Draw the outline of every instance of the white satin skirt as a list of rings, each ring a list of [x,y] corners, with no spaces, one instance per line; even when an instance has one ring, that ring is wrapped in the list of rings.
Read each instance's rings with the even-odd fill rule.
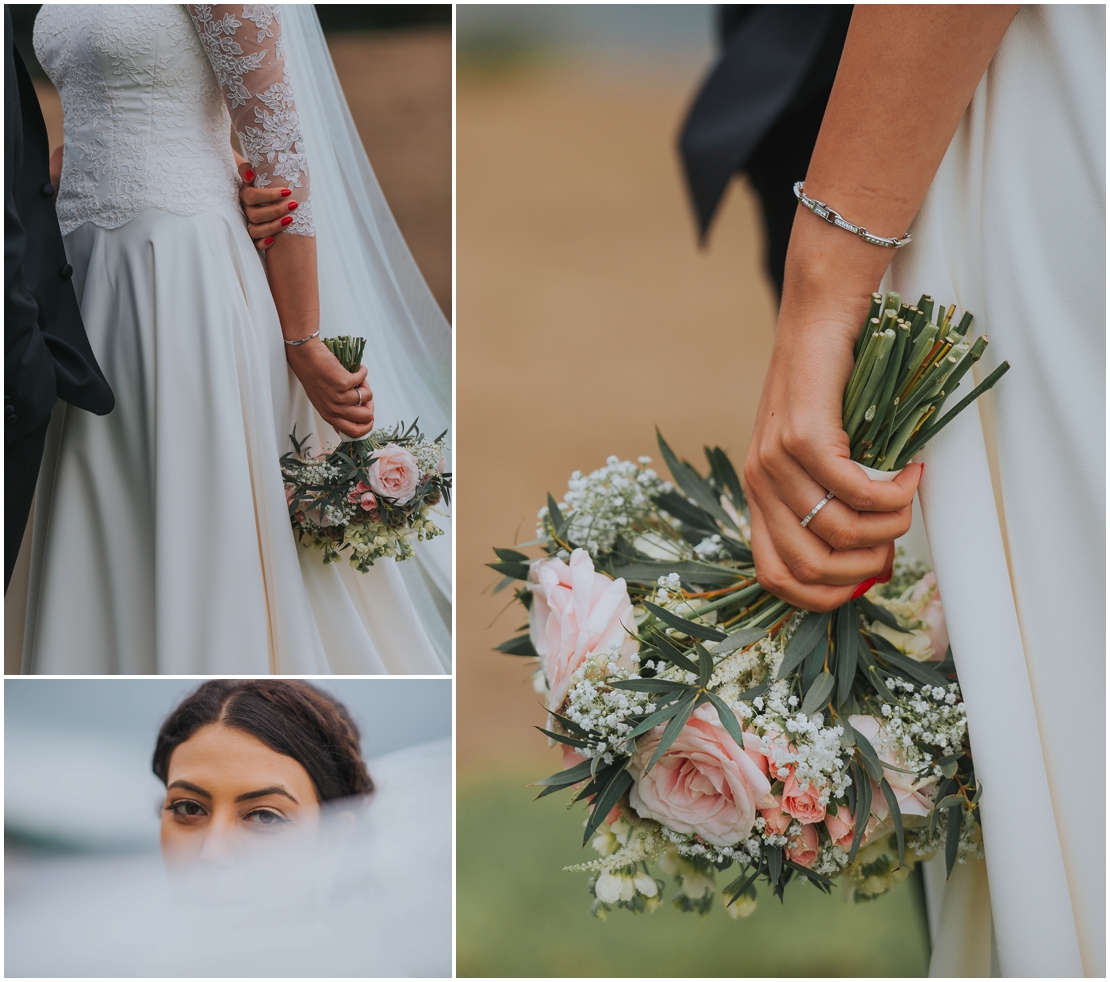
[[[1054,5],[1021,7],[965,114],[912,229],[914,242],[895,258],[888,285],[913,302],[923,292],[976,314],[973,332],[989,334],[990,344],[976,372],[980,379],[1005,359],[1013,366],[994,389],[925,449],[921,496],[925,524],[967,712],[977,775],[981,780],[985,863],[969,864],[944,885],[943,869],[930,883],[940,888],[931,975],[1105,976],[1105,752],[1106,744],[1105,417],[1106,314],[1105,271],[1105,6]],[[951,404],[975,383],[967,378]]]
[[[113,412],[101,418],[59,402],[51,423],[36,496],[22,670],[42,674],[444,674],[450,661],[442,625],[428,625],[428,589],[389,560],[363,574],[340,562],[324,566],[317,553],[298,545],[291,529],[278,462],[295,422],[299,437],[322,426],[285,359],[280,325],[263,267],[237,209],[231,203],[193,217],[148,210],[118,229],[86,224],[64,238],[86,331],[117,400]]]

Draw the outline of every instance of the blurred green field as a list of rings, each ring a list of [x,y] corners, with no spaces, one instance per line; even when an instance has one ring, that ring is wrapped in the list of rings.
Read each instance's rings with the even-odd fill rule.
[[[829,898],[808,884],[791,884],[783,906],[762,891],[756,911],[746,919],[733,921],[719,905],[705,918],[678,912],[665,903],[654,914],[637,916],[615,909],[604,923],[590,916],[586,874],[563,872],[563,866],[595,858],[594,851],[578,849],[585,811],[566,808],[563,794],[533,803],[535,791],[526,785],[543,774],[506,770],[486,774],[460,773],[457,803],[457,972],[460,977],[503,976],[927,976],[929,952],[924,914],[914,878],[874,903],[845,904],[836,891]],[[728,873],[718,877],[718,886],[728,882]]]

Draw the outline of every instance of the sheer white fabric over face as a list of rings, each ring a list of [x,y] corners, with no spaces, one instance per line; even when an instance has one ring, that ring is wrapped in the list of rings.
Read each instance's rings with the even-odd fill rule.
[[[292,198],[300,203],[286,234],[313,235],[308,166],[294,92],[287,69],[279,5],[231,5],[189,5],[196,29],[230,111],[231,121],[244,153],[255,172],[254,187],[276,186],[293,188]]]

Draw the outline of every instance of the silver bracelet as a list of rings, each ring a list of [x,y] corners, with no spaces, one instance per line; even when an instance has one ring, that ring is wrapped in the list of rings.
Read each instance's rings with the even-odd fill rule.
[[[889,248],[899,248],[911,242],[911,236],[908,232],[901,238],[884,238],[871,234],[864,228],[853,224],[845,219],[841,215],[824,203],[808,197],[804,192],[803,187],[804,182],[798,181],[794,186],[794,193],[802,205],[824,220],[862,238],[867,242],[874,245]]]
[[[316,337],[320,334],[319,328],[316,332],[304,338],[296,340],[289,340],[283,339],[285,344],[291,346],[299,346]]]

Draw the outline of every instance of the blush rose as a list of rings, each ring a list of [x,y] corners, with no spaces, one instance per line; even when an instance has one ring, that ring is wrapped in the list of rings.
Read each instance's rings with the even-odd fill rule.
[[[413,497],[420,479],[420,469],[415,457],[407,450],[393,444],[388,444],[375,455],[368,469],[369,490],[375,491],[378,495],[395,501],[399,504],[405,504]]]
[[[782,797],[782,808],[803,824],[814,824],[825,818],[826,806],[819,801],[819,792],[813,782],[809,783],[805,789],[802,788],[795,775],[793,767],[791,766],[789,776],[785,779]]]
[[[650,771],[644,772],[662,736],[663,726],[657,727],[641,738],[628,766],[634,780],[630,793],[630,804],[641,817],[653,819],[676,831],[696,834],[709,843],[719,846],[732,846],[749,835],[754,824],[757,809],[774,807],[776,803],[770,792],[770,781],[754,758],[762,750],[758,736],[745,733],[745,748],[739,747],[721,723],[714,706],[702,706],[696,710],[678,736]]]
[[[572,674],[591,654],[608,652],[614,644],[618,649],[618,661],[629,667],[631,655],[637,651],[635,618],[624,579],[614,580],[595,571],[590,556],[583,550],[576,548],[567,564],[555,557],[534,562],[529,572],[529,586],[532,596],[529,619],[531,641],[540,659],[550,692],[549,709],[559,710],[565,700]]]
[[[798,833],[787,845],[785,851],[787,858],[799,865],[810,868],[817,859],[819,840],[815,826],[811,824],[804,824]]]

